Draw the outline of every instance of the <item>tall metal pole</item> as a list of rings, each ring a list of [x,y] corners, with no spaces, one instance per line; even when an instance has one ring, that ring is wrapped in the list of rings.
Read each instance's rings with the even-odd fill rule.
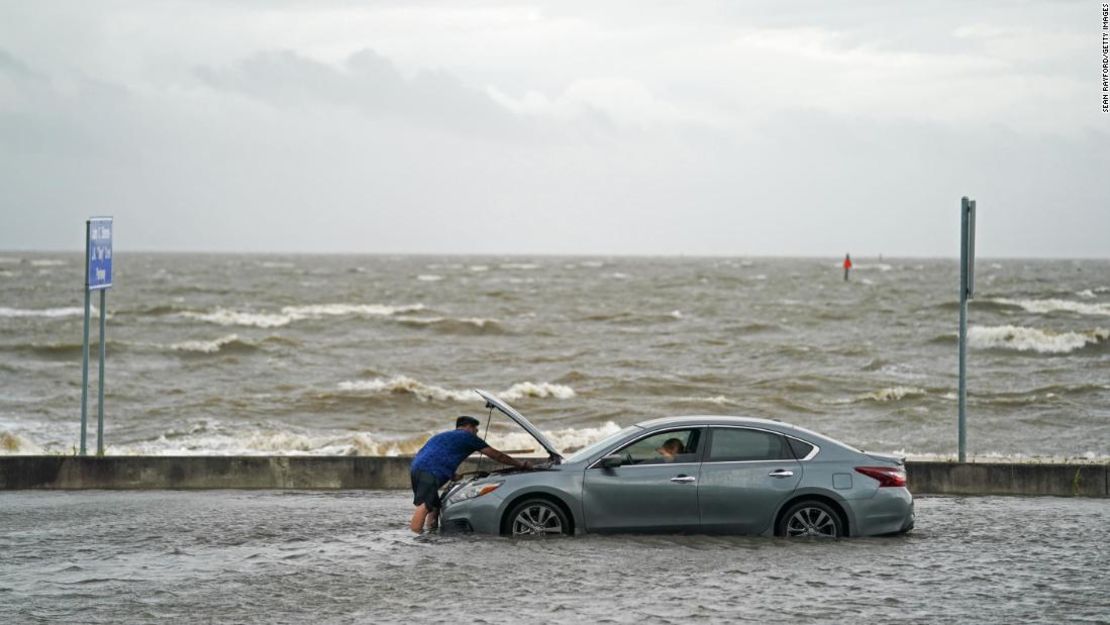
[[[958,369],[959,382],[958,391],[958,461],[962,463],[966,462],[966,370],[967,348],[967,325],[969,270],[969,227],[970,205],[968,197],[963,197],[961,201],[961,260],[960,265],[961,271],[959,301],[960,303],[959,332],[958,342],[959,346]]]
[[[99,344],[98,393],[98,409],[97,456],[104,456],[104,390],[105,368],[106,342],[105,326],[106,318],[106,289],[100,289]]]
[[[80,456],[86,455],[87,409],[89,343],[90,308],[91,304],[88,277],[89,273],[90,251],[89,247],[90,221],[86,221],[86,236],[84,294],[84,319],[82,357],[81,409],[80,442]]]

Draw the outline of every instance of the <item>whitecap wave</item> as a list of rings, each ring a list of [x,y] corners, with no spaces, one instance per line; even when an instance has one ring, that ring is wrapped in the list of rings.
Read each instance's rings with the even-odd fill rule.
[[[503,334],[504,330],[499,321],[494,319],[478,318],[414,317],[410,316],[398,316],[393,318],[396,322],[406,326],[424,329],[430,329],[445,334],[458,334],[462,335],[477,334]]]
[[[36,267],[56,267],[68,265],[67,261],[55,259],[39,259],[30,261],[31,266]]]
[[[722,395],[716,395],[718,396],[702,397],[691,396],[678,398],[678,402],[699,403],[706,403],[720,406],[729,405],[736,405],[736,403]]]
[[[470,325],[481,328],[491,325],[500,323],[499,320],[486,318],[457,318],[396,316],[395,321],[416,325],[433,325],[449,321]]]
[[[883,388],[869,393],[862,394],[856,397],[857,400],[883,402],[899,401],[908,398],[924,396],[927,392],[923,389],[909,386],[896,386]]]
[[[531,270],[538,269],[540,265],[533,263],[504,263],[499,265],[500,269],[515,270]]]
[[[571,399],[577,395],[574,389],[568,386],[544,382],[544,383],[521,382],[513,385],[498,396],[508,401],[517,400],[525,397],[540,398]]]
[[[439,275],[433,274],[421,274],[417,276],[417,281],[432,282],[442,281],[444,277]]]
[[[186,311],[179,314],[184,317],[225,326],[243,326],[265,328],[282,327],[294,322],[309,319],[316,319],[331,316],[387,316],[424,310],[424,304],[394,306],[373,304],[352,304],[334,303],[299,306],[290,306],[282,308],[280,313],[246,312],[219,308],[211,312]]]
[[[420,401],[429,401],[474,402],[479,398],[473,390],[459,390],[430,385],[406,376],[396,376],[388,379],[380,378],[368,380],[343,381],[338,384],[339,390],[382,394],[386,393],[402,395],[410,395]],[[520,399],[525,397],[540,398],[568,399],[577,396],[570,386],[548,383],[521,382],[498,394],[502,398],[508,401]]]
[[[15,433],[7,431],[0,431],[0,455],[37,455],[43,453],[43,449],[25,437]]]
[[[218,353],[224,346],[241,341],[239,336],[235,334],[230,334],[210,341],[196,340],[183,341],[178,343],[174,343],[169,346],[170,349],[176,351],[206,353]]]
[[[1024,352],[1035,352],[1045,354],[1061,354],[1073,352],[1091,345],[1097,345],[1110,341],[1110,331],[1100,328],[1084,332],[1055,332],[1019,326],[1008,325],[1004,326],[975,326],[968,329],[968,342],[971,347],[981,349],[1006,349]]]
[[[1023,299],[1019,300],[1002,298],[988,300],[998,304],[1019,307],[1031,313],[1044,314],[1055,312],[1071,312],[1084,315],[1110,316],[1110,303],[1093,303],[1056,299],[1032,300]]]
[[[18,309],[14,308],[0,307],[0,317],[7,317],[11,318],[24,317],[33,317],[54,318],[76,316],[81,316],[85,313],[83,307],[67,307],[40,309]],[[91,309],[94,315],[98,315],[99,311],[93,306]]]
[[[211,421],[204,421],[166,432],[155,439],[111,447],[107,450],[113,455],[306,455],[413,456],[435,432],[426,432],[404,435],[310,429],[273,423],[247,427],[233,426]],[[568,453],[619,431],[621,427],[611,421],[595,427],[569,428],[542,431],[554,447],[564,453]],[[523,456],[544,456],[545,452],[530,435],[511,424],[497,424],[493,431],[482,433],[486,441],[496,449]],[[4,453],[3,442],[9,433],[0,433],[0,454]],[[34,453],[21,447],[20,451],[7,453]]]
[[[218,309],[214,311],[205,313],[186,311],[179,314],[184,317],[225,326],[245,326],[263,328],[271,328],[285,326],[293,321],[293,317],[289,315],[270,313],[252,313],[223,309]]]
[[[472,390],[453,390],[427,384],[406,376],[396,376],[388,379],[380,378],[368,380],[343,381],[338,384],[339,390],[375,393],[387,393],[401,395],[410,395],[421,401],[443,401],[466,402],[474,401],[477,396]]]

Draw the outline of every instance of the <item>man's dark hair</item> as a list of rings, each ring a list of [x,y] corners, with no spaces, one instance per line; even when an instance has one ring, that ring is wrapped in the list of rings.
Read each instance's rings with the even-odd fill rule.
[[[456,428],[460,428],[466,426],[474,426],[476,427],[480,425],[480,421],[474,417],[468,416],[459,416],[456,421]]]

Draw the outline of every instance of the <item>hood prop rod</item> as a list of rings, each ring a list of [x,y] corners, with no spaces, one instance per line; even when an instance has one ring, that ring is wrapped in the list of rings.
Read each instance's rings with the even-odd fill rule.
[[[493,411],[495,407],[491,403],[487,403],[487,407],[489,408],[489,413],[487,417],[485,432],[483,434],[482,438],[484,441],[487,435],[488,435],[488,431],[492,417]],[[480,473],[482,464],[484,459],[484,456],[480,454],[479,457],[477,469],[474,473]]]

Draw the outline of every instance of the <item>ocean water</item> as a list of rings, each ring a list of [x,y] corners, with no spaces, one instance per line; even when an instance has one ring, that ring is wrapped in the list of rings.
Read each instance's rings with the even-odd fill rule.
[[[1000,623],[1106,623],[1110,617],[1105,529],[1110,522],[1110,506],[1091,498],[918,498],[916,530],[905,536],[834,541],[787,540],[752,537],[662,536],[601,536],[524,540],[476,536],[413,535],[405,528],[412,500],[399,492],[25,492],[0,493],[0,622],[9,623],[458,623],[609,623],[616,624],[759,623]]]
[[[850,280],[844,283],[837,259],[181,255],[119,253],[109,297],[105,442],[108,454],[409,454],[460,414],[487,415],[472,388],[491,390],[516,406],[563,449],[578,447],[632,422],[675,414],[734,414],[778,419],[817,430],[862,448],[925,458],[953,456],[956,452],[958,267],[954,260],[858,258]],[[1110,260],[979,260],[969,335],[969,454],[974,458],[1106,459],[1110,458]],[[83,260],[79,254],[0,252],[0,454],[71,453],[78,444]],[[513,451],[535,447],[522,432],[495,418],[487,430],[490,443]],[[94,317],[88,448],[95,449],[96,328]]]

